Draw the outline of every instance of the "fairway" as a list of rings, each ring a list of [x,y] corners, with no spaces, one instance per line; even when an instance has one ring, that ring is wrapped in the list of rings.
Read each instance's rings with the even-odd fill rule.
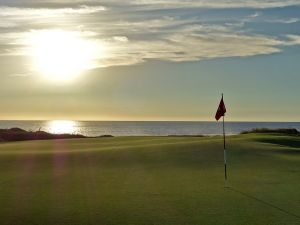
[[[227,141],[228,157],[228,170],[229,188],[224,188],[223,155],[223,146],[222,137],[128,137],[98,138],[40,141],[29,141],[0,144],[0,224],[54,224],[145,225],[248,225],[300,225],[300,137],[269,134],[248,134],[228,137]]]

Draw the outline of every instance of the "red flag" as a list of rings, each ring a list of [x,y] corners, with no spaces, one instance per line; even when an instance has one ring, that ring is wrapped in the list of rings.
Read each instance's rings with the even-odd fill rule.
[[[223,96],[222,94],[222,98],[219,104],[219,106],[215,116],[215,119],[218,121],[221,117],[225,115],[226,111],[226,108],[223,100]]]

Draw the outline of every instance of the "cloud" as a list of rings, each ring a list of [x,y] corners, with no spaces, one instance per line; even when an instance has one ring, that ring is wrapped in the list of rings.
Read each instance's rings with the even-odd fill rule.
[[[300,0],[287,0],[283,1],[275,0],[220,0],[216,1],[208,0],[184,0],[186,1],[178,0],[131,0],[129,3],[139,5],[150,6],[160,8],[158,7],[169,8],[176,8],[185,7],[190,8],[194,7],[209,8],[266,8],[283,7],[296,5],[300,5]]]
[[[125,36],[116,36],[112,38],[115,39],[113,40],[120,42],[128,42],[128,38]]]
[[[260,16],[262,14],[258,12],[254,12],[256,13],[250,15],[249,17],[251,18],[255,18]]]
[[[176,62],[189,61],[194,61],[204,59],[208,59],[224,57],[241,57],[258,55],[263,54],[270,54],[280,52],[279,46],[283,44],[283,42],[276,39],[256,35],[250,36],[234,33],[220,31],[221,29],[219,28],[209,33],[199,33],[199,28],[192,28],[184,29],[163,39],[149,41],[143,40],[136,41],[130,40],[127,42],[116,46],[111,43],[112,46],[107,47],[111,50],[109,54],[101,60],[99,60],[99,66],[104,67],[118,65],[127,65],[139,63],[146,61],[148,59],[157,59]]]
[[[282,19],[282,23],[286,23],[287,24],[299,22],[300,20],[299,18],[289,18],[291,19],[283,20]]]
[[[88,14],[106,10],[106,8],[102,6],[86,6],[84,5],[77,8],[59,8],[55,9],[47,8],[30,8],[18,7],[0,7],[0,17],[4,17],[9,16],[13,17],[14,16],[23,16],[21,17],[27,16],[31,16],[48,17],[68,15],[77,14]]]
[[[253,34],[248,34],[235,30],[240,26],[230,25],[214,25],[196,24],[179,26],[166,32],[164,30],[175,24],[181,24],[182,21],[178,21],[168,18],[162,18],[160,23],[150,23],[146,21],[135,22],[131,24],[127,22],[124,23],[132,30],[125,28],[127,35],[121,34],[116,36],[100,38],[95,31],[78,31],[73,33],[79,38],[91,40],[100,49],[105,47],[105,55],[101,54],[95,54],[93,68],[98,67],[106,67],[124,65],[130,65],[144,62],[149,59],[154,59],[177,62],[192,61],[225,57],[241,57],[277,53],[281,51],[280,47],[283,46],[300,44],[299,37],[293,35],[287,36],[287,40],[283,41],[276,38]],[[0,42],[6,40],[10,46],[10,51],[2,51],[2,54],[11,55],[30,55],[30,45],[29,38],[39,31],[32,31],[28,32],[14,33],[2,35]],[[156,28],[154,38],[150,38],[146,35],[143,39],[136,34],[144,34],[147,29],[151,37],[151,28]],[[134,33],[138,38],[128,38]],[[120,27],[125,25],[120,22]]]
[[[273,23],[277,23],[290,24],[299,22],[300,20],[299,18],[290,18],[286,19],[278,19],[266,20],[266,22]]]
[[[242,16],[226,21],[218,22],[223,19],[206,21],[197,15],[189,15],[189,9],[179,9],[172,13],[167,14],[156,11],[144,11],[142,6],[148,7],[154,5],[161,8],[170,7],[178,3],[178,7],[192,6],[199,7],[252,7],[259,8],[283,5],[298,5],[299,1],[287,1],[283,2],[274,0],[262,1],[247,0],[243,1],[239,0],[215,1],[202,0],[194,1],[139,0],[122,1],[118,0],[104,1],[98,1],[89,1],[87,5],[76,6],[81,1],[73,1],[75,5],[69,5],[71,1],[59,1],[64,7],[47,8],[29,7],[0,7],[0,25],[3,29],[0,36],[0,55],[26,55],[30,57],[30,43],[27,38],[37,31],[59,29],[74,33],[80,38],[93,43],[99,50],[99,55],[95,54],[93,67],[104,67],[135,64],[144,62],[151,59],[180,62],[225,57],[243,57],[277,53],[282,51],[282,47],[300,44],[297,36],[287,36],[283,38],[284,34],[273,36],[262,35],[246,28],[244,22],[262,15],[262,10],[256,11],[249,17],[249,11]],[[296,22],[295,18],[284,21],[288,23]],[[126,4],[131,6],[123,8],[116,5]],[[101,48],[105,50],[105,54],[101,53]],[[49,1],[43,4],[50,4]],[[141,6],[136,9],[136,5]]]
[[[300,35],[287,35],[287,38],[290,40],[286,41],[286,45],[300,45]]]
[[[59,1],[55,0],[29,0],[25,1],[21,0],[16,0],[14,1],[7,1],[4,5],[16,5],[18,6],[23,5],[35,7],[41,7],[39,6],[49,7],[53,8],[54,7],[74,6],[87,5],[95,6],[95,5],[118,6],[141,6],[145,8],[159,9],[164,8],[192,8],[196,7],[205,8],[261,8],[261,9],[265,8],[284,7],[291,6],[300,5],[300,0],[284,0],[286,1],[278,0],[214,0],[216,1],[208,0],[144,0],[90,0],[86,1],[80,0],[63,0]]]

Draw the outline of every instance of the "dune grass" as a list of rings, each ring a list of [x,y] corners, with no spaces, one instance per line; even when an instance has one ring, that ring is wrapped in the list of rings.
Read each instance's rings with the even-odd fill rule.
[[[227,142],[228,152],[229,188],[224,188],[222,137],[125,137],[61,140],[33,141],[0,144],[0,216],[1,224],[55,224],[152,225],[214,224],[239,225],[243,224],[256,225],[291,225],[300,224],[300,137],[271,134],[247,134],[229,137]]]

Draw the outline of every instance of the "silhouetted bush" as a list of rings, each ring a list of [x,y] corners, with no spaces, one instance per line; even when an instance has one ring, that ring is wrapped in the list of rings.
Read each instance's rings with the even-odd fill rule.
[[[111,135],[100,135],[102,136],[97,136],[100,137],[115,137]]]
[[[300,135],[300,132],[296,129],[293,128],[289,129],[276,129],[260,128],[255,128],[257,129],[253,129],[249,131],[242,131],[241,134],[258,133],[277,133],[281,134],[296,135]]]
[[[199,135],[201,134],[197,135],[168,135],[168,137],[205,137],[205,135]]]
[[[86,136],[78,134],[53,134],[42,131],[37,131],[35,132],[31,131],[27,131],[20,128],[11,128],[9,129],[0,129],[0,141],[15,141],[34,140],[38,140],[57,139],[61,139],[80,138],[86,138]]]

